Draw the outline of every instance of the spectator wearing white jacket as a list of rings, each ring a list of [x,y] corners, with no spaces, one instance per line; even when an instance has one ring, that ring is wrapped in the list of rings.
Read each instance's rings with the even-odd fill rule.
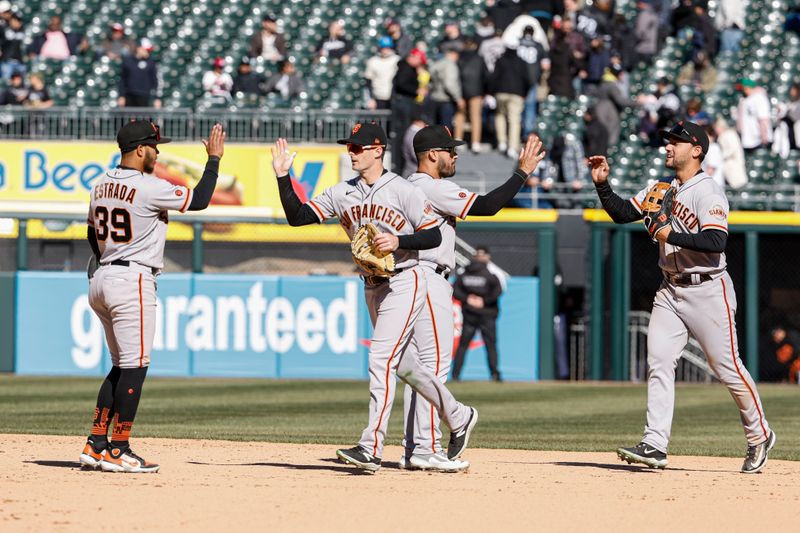
[[[394,43],[391,37],[383,36],[378,41],[378,53],[367,60],[364,75],[368,83],[367,88],[369,95],[367,103],[367,109],[390,109],[390,103],[394,77],[397,71],[397,65],[400,58],[393,49]]]
[[[710,150],[703,163],[704,170],[708,171],[707,166],[717,165],[712,175],[713,179],[722,186],[726,184],[734,190],[743,187],[748,181],[745,165],[744,152],[738,135],[734,129],[729,127],[725,119],[719,118],[714,125],[714,131],[715,143],[719,147],[720,162],[715,162]],[[708,155],[712,156],[710,162]]]
[[[740,42],[743,38],[745,26],[745,3],[741,0],[718,0],[718,3],[714,23],[717,30],[720,31],[720,47],[719,52],[737,52],[740,47]]]
[[[741,140],[742,146],[746,153],[761,148],[768,148],[772,141],[772,130],[770,122],[771,112],[770,102],[765,90],[752,79],[743,77],[739,85],[742,94],[737,109],[736,124]]]

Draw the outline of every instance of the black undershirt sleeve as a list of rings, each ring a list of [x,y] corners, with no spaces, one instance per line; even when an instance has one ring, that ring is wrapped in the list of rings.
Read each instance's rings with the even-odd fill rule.
[[[437,225],[436,227],[431,228],[416,232],[410,235],[404,235],[398,236],[398,248],[409,250],[425,250],[435,248],[440,244],[442,239],[440,230]]]
[[[484,195],[478,196],[473,203],[468,213],[471,216],[490,216],[494,215],[502,209],[519,191],[527,179],[526,175],[521,169],[516,169],[512,176],[508,180],[498,187]]]
[[[683,233],[672,231],[667,238],[667,243],[684,248],[696,251],[708,253],[721,253],[725,250],[727,239],[727,235],[724,231],[709,229],[695,234],[687,233]]]
[[[637,211],[630,201],[625,200],[618,196],[612,189],[607,181],[595,185],[598,196],[604,209],[609,215],[615,223],[627,223],[643,219],[643,215]]]
[[[302,226],[321,222],[310,206],[303,204],[297,196],[292,186],[290,176],[288,175],[278,177],[277,179],[279,194],[281,201],[287,220],[291,226]]]
[[[205,209],[209,204],[217,183],[220,158],[215,156],[210,156],[207,161],[202,177],[193,190],[192,199],[187,211],[197,211]]]
[[[99,262],[100,256],[100,252],[95,229],[91,226],[87,226],[87,239],[94,255]]]

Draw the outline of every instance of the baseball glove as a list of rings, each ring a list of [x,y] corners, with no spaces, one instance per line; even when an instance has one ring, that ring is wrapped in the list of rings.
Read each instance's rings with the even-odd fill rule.
[[[376,249],[373,244],[373,239],[379,232],[374,224],[369,223],[357,229],[353,237],[351,244],[351,250],[353,259],[357,266],[370,275],[385,277],[391,277],[395,271],[395,258],[391,252],[382,252]]]
[[[652,241],[657,242],[656,235],[660,230],[671,224],[672,214],[672,209],[674,200],[675,190],[669,183],[661,182],[656,182],[646,195],[641,207],[644,216],[643,221]]]

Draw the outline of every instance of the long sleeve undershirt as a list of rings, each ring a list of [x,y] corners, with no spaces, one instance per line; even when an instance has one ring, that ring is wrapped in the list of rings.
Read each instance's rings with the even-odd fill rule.
[[[498,212],[516,195],[527,180],[526,174],[521,169],[516,169],[512,176],[506,182],[484,195],[478,196],[473,203],[468,213],[469,216],[490,216],[494,215]]]
[[[220,158],[215,156],[210,156],[207,161],[202,177],[193,190],[191,202],[187,211],[197,211],[205,209],[209,204],[214,192],[217,182]]]
[[[666,243],[691,250],[707,253],[721,253],[725,250],[727,239],[727,233],[720,230],[704,230],[696,234],[671,231]],[[619,223],[627,223],[642,219],[643,215],[637,211],[631,202],[623,199],[613,192],[609,183],[605,182],[596,185],[596,189],[602,205],[614,222]]]
[[[281,202],[288,221],[291,226],[301,226],[321,222],[312,208],[300,201],[292,186],[290,176],[286,175],[278,177],[278,186]],[[398,236],[398,248],[410,250],[421,250],[435,248],[441,243],[441,233],[438,226],[407,235]]]

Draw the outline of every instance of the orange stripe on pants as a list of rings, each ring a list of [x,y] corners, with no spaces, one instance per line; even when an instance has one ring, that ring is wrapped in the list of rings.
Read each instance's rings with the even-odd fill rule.
[[[383,406],[381,410],[374,434],[373,456],[377,455],[378,443],[378,432],[382,423],[382,419],[389,401],[389,389],[388,385],[391,374],[392,361],[399,347],[414,311],[414,304],[416,300],[416,296],[418,289],[418,275],[416,270],[412,270],[415,280],[414,290],[412,298],[412,304],[407,319],[396,344],[393,349],[387,364],[385,386],[385,393]]]
[[[759,417],[759,421],[766,440],[769,436],[763,422],[763,415],[755,395],[750,385],[745,379],[738,364],[738,359],[735,352],[735,348],[733,330],[733,319],[728,301],[726,287],[724,279],[720,279],[723,290],[723,296],[727,312],[729,327],[729,334],[731,349],[731,354],[737,373],[747,388],[756,407]]]

